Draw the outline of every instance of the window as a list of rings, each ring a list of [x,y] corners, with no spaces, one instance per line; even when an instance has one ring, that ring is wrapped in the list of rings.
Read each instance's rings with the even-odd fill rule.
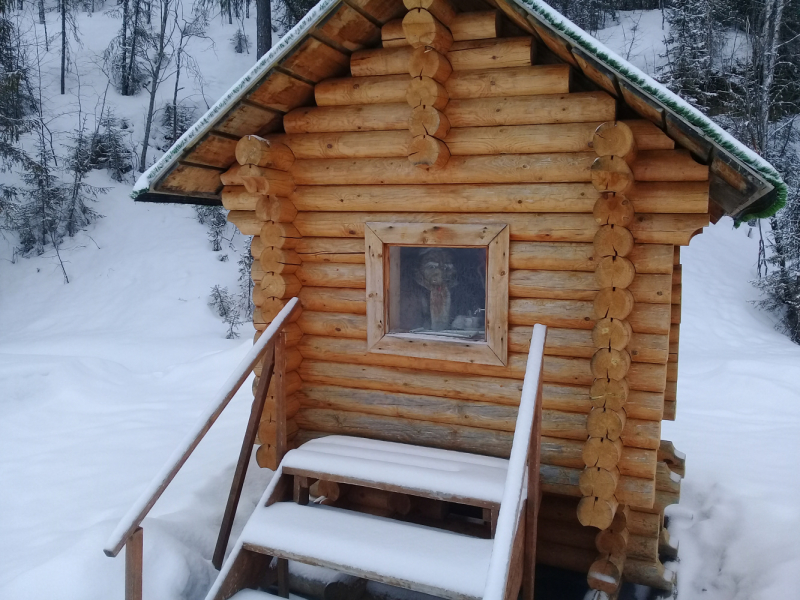
[[[474,363],[504,365],[507,359],[508,266],[509,229],[505,224],[479,225],[447,225],[416,223],[366,223],[368,345],[371,352],[385,353]]]

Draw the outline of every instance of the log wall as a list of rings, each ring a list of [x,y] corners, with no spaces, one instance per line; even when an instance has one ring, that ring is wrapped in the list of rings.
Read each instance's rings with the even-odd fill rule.
[[[501,38],[497,12],[471,16],[462,13],[448,26],[434,17],[387,22],[381,32],[384,47],[359,50],[350,55],[350,77],[323,80],[314,87],[316,106],[292,109],[283,116],[284,132],[236,147],[238,164],[222,175],[222,201],[241,233],[252,236],[255,328],[262,331],[290,297],[300,296],[303,312],[287,332],[288,431],[295,444],[324,434],[349,434],[501,456],[509,454],[532,326],[541,322],[549,327],[544,368],[541,483],[562,517],[542,517],[539,552],[541,562],[626,577],[632,581],[669,587],[659,559],[659,539],[664,549],[663,507],[677,501],[676,482],[663,470],[678,464],[661,442],[661,420],[675,416],[681,292],[679,249],[708,223],[708,170],[648,120],[628,120],[632,152],[600,151],[597,127],[616,123],[616,99],[601,89],[570,93],[570,66],[534,64],[543,42],[534,37]],[[414,358],[367,352],[364,246],[364,223],[372,221],[444,223],[506,223],[511,228],[508,353],[506,367]],[[610,493],[593,491],[587,454],[594,443],[610,448],[614,459],[603,468],[614,483]],[[605,494],[613,508],[600,530],[578,523],[579,500],[593,502]],[[259,434],[258,464],[274,467],[270,411],[268,400]],[[617,407],[598,403],[597,380],[624,381],[627,398]],[[598,323],[617,320],[624,340],[611,343],[597,331]],[[610,375],[609,355],[625,369]],[[599,416],[614,412],[616,430]],[[414,49],[435,47],[423,61]],[[620,257],[611,269],[604,258]]]

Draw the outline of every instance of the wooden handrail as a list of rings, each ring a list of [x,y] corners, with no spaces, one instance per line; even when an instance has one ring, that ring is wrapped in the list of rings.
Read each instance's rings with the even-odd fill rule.
[[[504,600],[511,567],[514,539],[520,520],[527,511],[523,512],[526,496],[528,501],[538,501],[538,493],[536,499],[528,497],[529,488],[534,488],[538,492],[538,485],[529,486],[528,482],[533,477],[538,483],[538,468],[535,473],[528,471],[532,465],[538,466],[538,443],[533,438],[541,414],[541,379],[546,331],[546,327],[538,324],[534,326],[527,363],[505,484],[499,512],[495,537],[483,600]],[[526,540],[526,545],[534,541]]]
[[[225,408],[247,378],[267,348],[299,305],[299,299],[293,298],[282,309],[231,375],[216,393],[213,400],[182,441],[156,476],[121,520],[110,536],[104,550],[106,556],[115,557],[122,549],[128,540],[137,530],[141,523]]]

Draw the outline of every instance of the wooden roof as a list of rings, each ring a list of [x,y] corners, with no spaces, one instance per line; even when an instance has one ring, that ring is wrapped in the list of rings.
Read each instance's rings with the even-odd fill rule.
[[[261,135],[282,131],[283,115],[295,108],[314,105],[314,85],[322,80],[348,74],[350,54],[357,50],[381,45],[381,26],[407,13],[402,0],[323,0],[219,101],[174,146],[141,177],[133,192],[137,201],[220,204],[220,175],[235,162],[234,149],[239,138],[251,134]],[[605,48],[538,0],[452,0],[464,12],[498,9],[507,17],[511,29],[534,36],[545,46],[544,61],[566,62],[576,70],[578,87],[602,89],[615,96],[626,109],[653,122],[681,145],[691,151],[695,159],[710,166],[710,194],[716,217],[726,214],[738,218],[749,215],[764,216],[780,207],[785,196],[785,186],[773,168],[697,111],[685,105],[651,79]]]

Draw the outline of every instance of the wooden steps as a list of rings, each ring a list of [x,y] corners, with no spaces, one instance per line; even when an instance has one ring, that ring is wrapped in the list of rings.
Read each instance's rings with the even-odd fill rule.
[[[259,507],[247,523],[240,539],[243,549],[323,567],[404,588],[455,600],[477,599],[483,596],[493,543],[489,540],[469,537],[441,530],[316,504],[303,506],[289,502],[281,502],[268,507]]]
[[[329,436],[309,441],[299,448],[288,453],[283,463],[283,473],[314,478],[333,481],[476,506],[498,507],[501,501],[508,467],[508,460],[493,457],[345,436]]]

